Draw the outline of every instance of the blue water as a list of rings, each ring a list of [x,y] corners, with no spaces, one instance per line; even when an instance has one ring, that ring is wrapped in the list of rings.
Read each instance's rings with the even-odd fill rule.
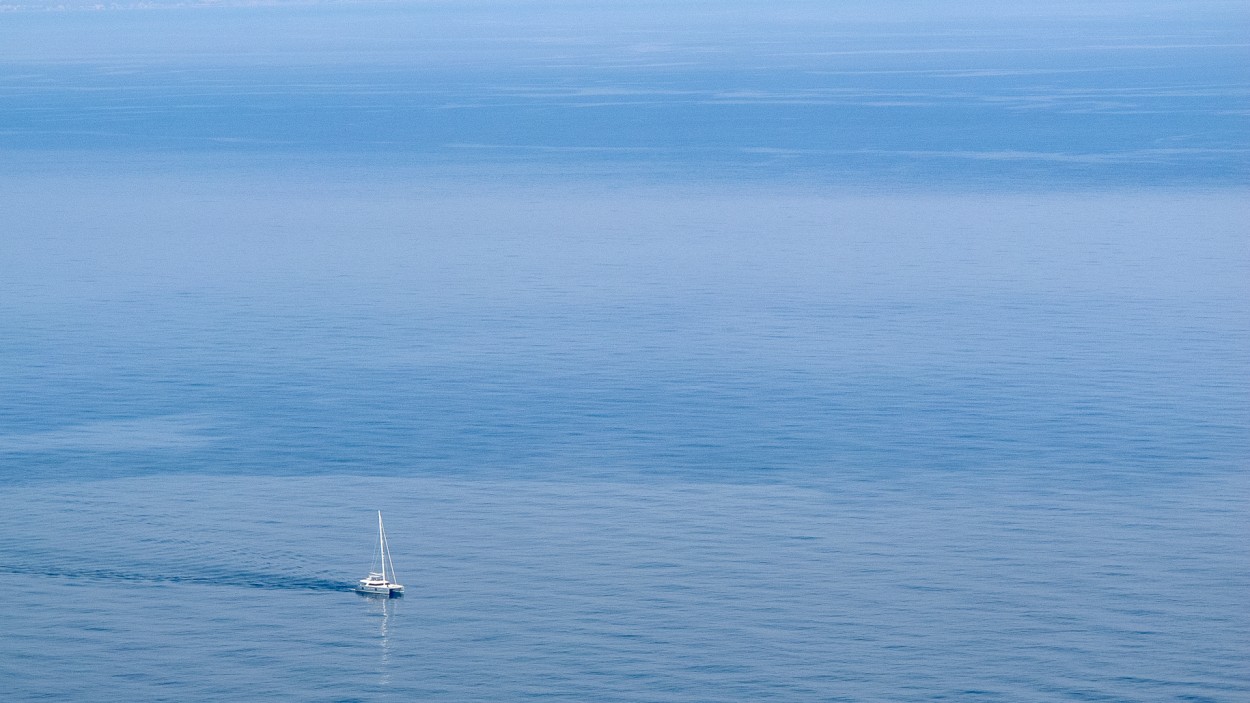
[[[1241,701],[1250,698],[1250,547],[1250,255],[1244,43],[1220,16],[963,18],[826,16],[815,3],[719,14],[576,10],[557,3],[509,13],[486,1],[465,7],[195,8],[118,12],[10,12],[0,27],[0,689],[5,700],[576,701]],[[349,591],[370,566],[377,509],[383,510],[405,598],[381,602]]]

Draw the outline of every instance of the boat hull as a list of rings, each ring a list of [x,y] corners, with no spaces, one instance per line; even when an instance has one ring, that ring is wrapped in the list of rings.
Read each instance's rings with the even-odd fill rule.
[[[362,585],[355,588],[355,592],[364,595],[393,598],[402,596],[404,591],[403,587],[398,585],[375,586],[373,585]]]

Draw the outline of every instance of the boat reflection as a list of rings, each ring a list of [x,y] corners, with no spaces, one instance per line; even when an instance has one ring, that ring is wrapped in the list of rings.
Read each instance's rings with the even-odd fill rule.
[[[379,643],[381,647],[381,658],[379,668],[379,685],[387,685],[390,680],[390,667],[392,647],[390,633],[392,617],[396,615],[399,605],[399,601],[388,597],[380,597],[376,595],[360,593],[360,597],[371,603],[370,610],[372,615],[380,617],[379,630]]]

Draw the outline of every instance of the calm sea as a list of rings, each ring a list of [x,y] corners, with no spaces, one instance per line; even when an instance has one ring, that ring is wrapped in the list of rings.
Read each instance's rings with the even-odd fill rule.
[[[6,700],[235,701],[1227,701],[1250,700],[1250,518],[1250,199],[1246,195],[1244,43],[1218,25],[1118,25],[1102,20],[989,32],[981,25],[805,25],[808,15],[775,14],[763,29],[721,15],[667,29],[629,12],[621,35],[566,20],[559,7],[496,25],[482,2],[469,14],[382,10],[242,9],[7,14],[0,77],[0,697]],[[377,510],[383,510],[405,598],[382,601],[350,592],[370,566]]]

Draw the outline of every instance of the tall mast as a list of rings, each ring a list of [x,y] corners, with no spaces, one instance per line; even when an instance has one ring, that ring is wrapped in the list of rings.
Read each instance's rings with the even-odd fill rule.
[[[378,511],[379,535],[379,552],[383,581],[386,581],[386,568],[387,562],[386,553],[386,549],[381,511]]]

